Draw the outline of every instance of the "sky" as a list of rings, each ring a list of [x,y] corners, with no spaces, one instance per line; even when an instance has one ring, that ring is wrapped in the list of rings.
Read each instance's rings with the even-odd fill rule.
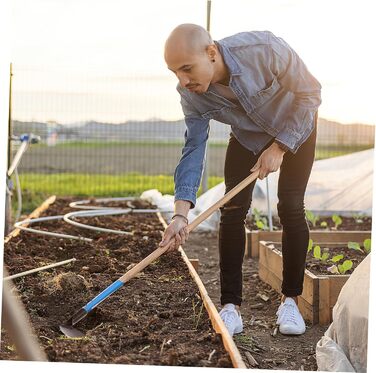
[[[133,119],[161,118],[171,120],[183,118],[176,88],[176,77],[167,69],[163,56],[164,43],[171,30],[180,23],[195,23],[206,27],[206,0],[146,0],[142,1],[106,0],[12,0],[11,58],[13,63],[13,118],[24,120],[55,120],[66,124],[90,119],[117,122]],[[357,123],[376,124],[376,116],[374,108],[372,76],[375,62],[374,34],[372,1],[322,0],[212,0],[211,33],[215,40],[243,31],[268,30],[283,38],[296,50],[311,72],[322,84],[322,103],[319,113],[320,117],[345,123]]]

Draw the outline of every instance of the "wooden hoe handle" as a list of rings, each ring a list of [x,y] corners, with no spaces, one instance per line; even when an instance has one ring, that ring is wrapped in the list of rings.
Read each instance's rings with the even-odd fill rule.
[[[227,193],[223,197],[202,213],[193,220],[188,226],[188,231],[191,232],[195,228],[202,222],[208,218],[212,213],[222,206],[247,186],[251,183],[256,180],[259,175],[258,169],[242,181]],[[171,246],[174,241],[170,240],[166,245],[158,248],[146,257],[127,272],[123,276],[118,279],[124,283],[128,281],[141,271],[152,262],[164,253]]]

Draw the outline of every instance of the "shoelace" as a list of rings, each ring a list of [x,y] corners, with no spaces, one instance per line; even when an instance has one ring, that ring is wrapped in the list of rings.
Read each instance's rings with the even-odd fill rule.
[[[279,315],[278,314],[280,323],[283,321],[287,322],[291,322],[296,324],[296,317],[295,306],[291,304],[284,304],[282,308],[278,311]],[[282,310],[284,307],[284,312],[282,312]]]
[[[235,319],[237,315],[237,312],[234,310],[229,310],[225,309],[227,310],[223,310],[223,312],[221,312],[222,320],[223,320],[225,324],[231,324]]]

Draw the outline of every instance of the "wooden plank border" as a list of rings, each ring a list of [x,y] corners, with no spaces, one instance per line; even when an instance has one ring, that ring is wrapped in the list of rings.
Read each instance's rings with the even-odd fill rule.
[[[207,291],[198,274],[188,258],[182,247],[180,245],[179,251],[190,272],[191,276],[196,283],[198,287],[203,301],[206,309],[209,315],[212,325],[215,331],[222,336],[222,340],[224,347],[229,354],[233,365],[236,368],[246,369],[247,368],[235,343],[229,333],[218,313],[216,308],[208,294]],[[165,228],[168,226],[159,211],[157,214],[159,219]]]
[[[317,230],[319,231],[310,230],[310,238],[314,241],[318,242],[337,243],[342,243],[351,241],[360,242],[364,241],[367,238],[371,238],[371,231],[331,231]],[[259,246],[261,241],[281,242],[282,236],[282,230],[274,231],[250,230],[246,227],[246,256],[249,257],[255,258],[259,257]]]
[[[310,321],[314,324],[327,325],[332,321],[332,310],[338,298],[340,292],[343,286],[351,275],[316,275],[306,269],[304,276],[304,285],[302,294],[298,298],[298,307],[304,318]],[[260,250],[259,265],[259,276],[261,280],[269,284],[272,288],[281,293],[282,277],[282,269],[283,265],[281,252],[275,248],[275,243],[271,242],[261,241],[259,246]],[[339,243],[333,242],[326,245],[334,247]]]
[[[29,219],[38,218],[43,212],[47,210],[49,206],[55,202],[57,196],[53,195],[48,198],[38,207],[26,218]],[[4,239],[4,244],[8,242],[11,238],[15,237],[19,234],[21,230],[18,228],[16,228],[7,235]],[[26,223],[22,226],[27,226],[28,224]]]

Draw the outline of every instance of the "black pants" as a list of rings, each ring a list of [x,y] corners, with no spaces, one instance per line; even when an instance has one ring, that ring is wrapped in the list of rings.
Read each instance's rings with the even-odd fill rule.
[[[316,136],[316,127],[310,136],[299,148],[296,154],[289,152],[285,153],[280,169],[278,184],[278,213],[283,230],[282,239],[283,271],[282,294],[291,297],[302,294],[306,256],[309,238],[309,230],[305,216],[304,195],[314,159]],[[245,229],[244,222],[251,203],[255,181],[234,197],[221,208],[221,215],[219,231],[219,244],[221,295],[221,304],[232,303],[240,306],[242,299],[242,268],[245,246]],[[231,136],[228,145],[225,162],[225,179],[226,193],[249,175],[251,169],[261,154],[270,144],[265,147],[259,154],[255,155],[240,144],[235,137]]]

